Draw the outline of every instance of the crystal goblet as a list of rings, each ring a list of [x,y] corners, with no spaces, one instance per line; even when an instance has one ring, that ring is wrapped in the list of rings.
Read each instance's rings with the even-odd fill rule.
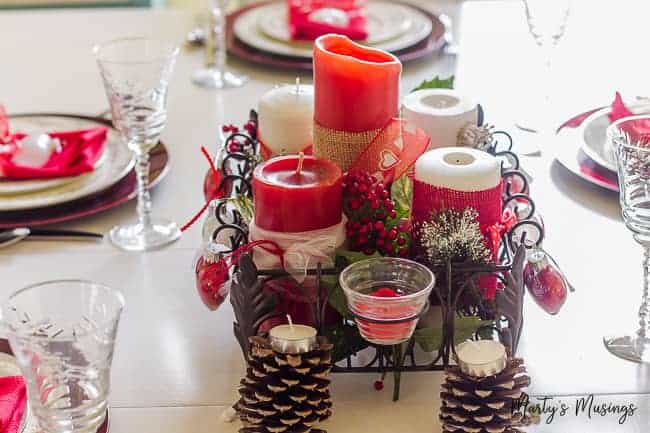
[[[124,299],[121,293],[106,286],[88,281],[76,280],[61,280],[41,283],[21,289],[10,296],[1,306],[2,323],[27,385],[29,405],[42,429],[47,433],[94,433],[104,420],[108,406],[107,399],[110,387],[110,372],[117,329],[124,303]]]
[[[541,98],[533,104],[529,103],[524,115],[516,123],[519,128],[527,131],[550,135],[553,128],[551,116],[552,60],[555,48],[564,34],[570,10],[571,0],[524,0],[525,13],[529,31],[539,49],[543,62],[543,66],[538,68],[540,75],[536,82],[540,85]]]
[[[226,62],[227,52],[226,45],[227,41],[226,28],[226,8],[229,2],[228,0],[208,0],[209,11],[205,45],[205,66],[195,71],[192,77],[192,81],[200,87],[221,89],[241,87],[248,81],[248,77],[236,74],[230,71],[226,68]]]
[[[641,306],[638,313],[640,326],[635,335],[604,337],[605,346],[613,354],[624,359],[641,363],[650,363],[650,297],[649,293],[650,281],[650,116],[642,115],[620,119],[608,127],[607,136],[615,152],[617,161],[622,215],[627,227],[633,234],[633,238],[643,247],[644,253],[643,267],[644,277]]]
[[[136,251],[150,250],[167,244],[179,238],[181,233],[176,223],[165,220],[153,220],[151,216],[151,199],[149,191],[149,152],[156,146],[167,121],[167,112],[166,107],[168,86],[179,49],[171,43],[145,38],[125,38],[107,42],[96,46],[94,50],[110,105],[113,123],[130,149],[134,152],[136,159],[136,166],[138,202],[137,207],[138,221],[134,223],[115,227],[109,232],[109,237],[113,244],[122,249]]]

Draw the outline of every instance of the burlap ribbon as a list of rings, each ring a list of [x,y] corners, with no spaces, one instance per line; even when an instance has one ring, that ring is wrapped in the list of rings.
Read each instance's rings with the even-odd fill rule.
[[[357,132],[342,131],[324,127],[314,121],[313,138],[314,138],[313,149],[314,156],[327,159],[337,164],[344,172],[348,171],[359,155],[375,138],[381,132],[382,128],[367,131]]]

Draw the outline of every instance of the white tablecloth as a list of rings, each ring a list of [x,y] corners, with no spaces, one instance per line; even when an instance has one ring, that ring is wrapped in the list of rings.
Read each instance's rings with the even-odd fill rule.
[[[144,254],[126,254],[107,245],[29,242],[0,251],[0,296],[35,281],[60,278],[89,278],[122,289],[128,302],[120,330],[113,370],[111,430],[116,433],[141,431],[164,432],[232,432],[237,426],[220,423],[218,414],[233,401],[244,361],[232,333],[232,314],[228,303],[215,313],[204,308],[195,292],[191,264],[200,239],[200,227],[194,227],[168,249]],[[543,159],[523,161],[534,175],[533,193],[548,227],[547,248],[553,252],[577,288],[558,317],[552,319],[528,301],[521,352],[526,358],[533,380],[532,393],[568,396],[585,393],[618,394],[604,399],[645,406],[621,427],[614,417],[588,420],[585,416],[567,416],[534,430],[542,432],[593,431],[646,432],[649,424],[648,369],[620,361],[605,353],[600,335],[623,325],[633,326],[640,293],[640,251],[619,220],[616,196],[589,186],[550,163],[550,150]],[[181,41],[195,20],[188,12],[161,10],[60,11],[0,12],[0,100],[10,112],[52,111],[89,114],[100,113],[108,107],[91,49],[94,42],[125,35],[151,34]],[[171,173],[153,193],[154,212],[184,222],[202,203],[201,185],[206,165],[199,151],[201,144],[213,148],[220,123],[241,123],[260,95],[277,83],[292,82],[296,74],[233,61],[230,66],[250,75],[253,80],[241,89],[219,92],[192,87],[188,77],[202,63],[201,51],[183,51],[170,87],[169,124],[162,137],[171,152]],[[463,9],[457,86],[474,94],[486,106],[490,122],[507,129],[517,112],[522,86],[534,86],[521,71],[532,51],[519,2],[468,2]],[[559,83],[567,89],[561,111],[568,113],[606,103],[616,87],[632,95],[642,94],[648,75],[640,59],[631,67],[622,53],[643,42],[615,37],[619,30],[629,35],[643,28],[641,13],[624,16],[620,10],[607,11],[600,5],[596,15],[582,9],[572,16],[562,56],[567,78]],[[437,432],[440,373],[404,374],[400,403],[390,402],[390,380],[382,393],[373,390],[374,375],[335,375],[333,385],[335,416],[326,426],[331,432]],[[402,90],[407,92],[423,79],[453,72],[452,57],[434,57],[405,66]],[[98,216],[64,225],[73,228],[107,231],[111,226],[135,216],[133,202]],[[429,6],[457,17],[461,8],[457,2],[438,2]],[[605,2],[612,6],[629,2]]]

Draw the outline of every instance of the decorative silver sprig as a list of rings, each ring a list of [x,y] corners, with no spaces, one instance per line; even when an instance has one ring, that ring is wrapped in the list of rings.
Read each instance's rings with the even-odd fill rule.
[[[461,212],[453,209],[444,210],[432,216],[431,220],[422,224],[420,228],[420,241],[426,255],[427,260],[432,264],[440,264],[450,261],[458,263],[491,263],[492,255],[486,244],[485,238],[481,232],[477,219],[478,215],[477,211],[471,208],[467,208]]]

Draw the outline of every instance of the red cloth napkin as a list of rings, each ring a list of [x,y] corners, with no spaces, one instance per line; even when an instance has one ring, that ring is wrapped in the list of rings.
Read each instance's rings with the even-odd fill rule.
[[[0,144],[4,143],[6,138],[9,134],[9,130],[8,117],[4,107],[1,103],[0,106]]]
[[[107,128],[102,126],[96,128],[83,130],[48,133],[53,138],[58,138],[61,142],[62,151],[53,153],[47,163],[41,167],[31,167],[18,165],[12,162],[13,153],[0,154],[0,174],[6,178],[15,179],[21,179],[52,178],[78,175],[93,170],[95,164],[101,155],[107,136]],[[6,137],[5,141],[17,149],[16,143],[26,135],[22,133],[15,133]]]
[[[625,122],[621,127],[630,137],[634,141],[644,143],[650,142],[650,120],[646,119],[640,119],[635,121]],[[635,115],[625,104],[619,92],[616,92],[615,98],[611,106],[611,113],[608,115],[611,122],[613,122],[619,119]]]
[[[20,376],[8,376],[4,377],[0,377],[0,433],[16,433],[20,430],[21,423],[26,406],[26,389],[24,379]]]
[[[365,0],[287,0],[288,4],[288,11],[290,35],[293,40],[314,40],[323,35],[330,33],[335,33],[347,36],[353,40],[365,40],[368,36],[368,32],[366,27],[365,4]],[[347,25],[342,26],[314,20],[311,14],[323,8],[329,8],[338,9],[342,11],[347,15],[348,21]]]

